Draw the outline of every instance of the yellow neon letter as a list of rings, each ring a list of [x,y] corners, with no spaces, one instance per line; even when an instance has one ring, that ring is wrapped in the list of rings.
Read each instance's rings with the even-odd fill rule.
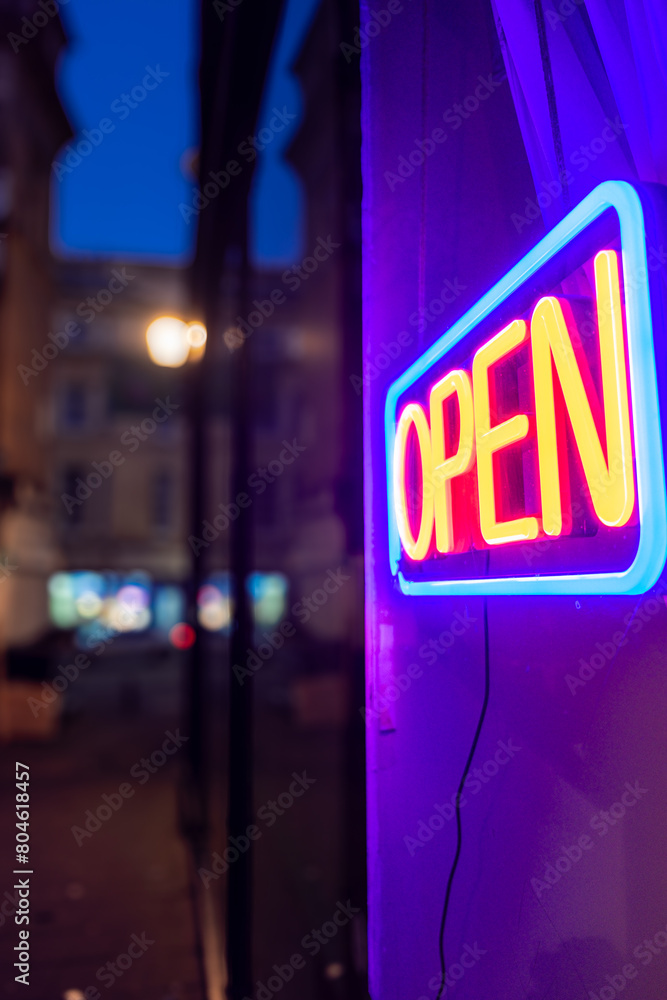
[[[396,430],[393,467],[394,485],[394,509],[400,538],[407,555],[415,561],[422,561],[428,553],[433,531],[433,490],[427,489],[432,473],[432,460],[430,434],[427,420],[424,410],[419,404],[411,403],[404,408],[400,416]],[[406,458],[408,434],[412,425],[417,433],[421,462],[422,484],[421,517],[418,535],[415,540],[409,522],[406,488]]]
[[[473,463],[474,453],[474,416],[472,387],[469,374],[463,370],[454,370],[432,387],[430,395],[430,414],[433,467],[436,545],[439,552],[446,553],[454,551],[454,538],[451,501],[451,480],[469,470]],[[456,453],[445,459],[444,404],[453,394],[457,395],[460,427],[459,442]]]
[[[473,361],[473,381],[476,433],[477,467],[481,533],[487,543],[493,545],[522,540],[531,540],[537,537],[539,525],[535,517],[527,516],[503,522],[497,522],[496,512],[493,458],[495,453],[526,437],[529,430],[528,416],[519,414],[492,427],[491,422],[488,373],[492,365],[523,343],[527,336],[527,323],[516,319],[478,350]]]
[[[607,455],[606,461],[560,303],[556,297],[545,297],[538,302],[533,313],[531,330],[543,530],[549,535],[559,535],[563,529],[552,364],[553,358],[595,511],[601,522],[609,526],[621,526],[627,523],[633,511],[635,499],[628,388],[625,356],[618,262],[615,251],[602,251],[596,255],[594,263]]]

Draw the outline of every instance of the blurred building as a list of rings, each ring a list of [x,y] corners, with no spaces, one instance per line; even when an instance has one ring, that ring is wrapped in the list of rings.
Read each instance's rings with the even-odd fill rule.
[[[47,628],[46,577],[58,559],[49,523],[50,496],[44,474],[48,452],[47,417],[48,379],[27,377],[21,366],[30,365],[34,352],[43,350],[51,324],[51,312],[55,298],[53,263],[49,249],[49,203],[52,159],[60,147],[72,133],[54,86],[55,63],[66,40],[58,17],[49,17],[40,29],[25,23],[39,9],[38,4],[7,0],[0,5],[0,477],[5,508],[1,525],[4,567],[0,590],[3,623],[0,646],[27,644]]]
[[[52,324],[63,345],[53,366],[48,404],[47,437],[49,448],[52,493],[56,509],[59,540],[68,569],[126,573],[140,568],[158,580],[182,580],[188,571],[186,504],[183,485],[186,480],[184,370],[156,367],[148,358],[145,335],[149,325],[159,314],[181,316],[185,309],[182,276],[168,268],[127,265],[110,261],[101,263],[64,263],[58,266],[59,298]]]

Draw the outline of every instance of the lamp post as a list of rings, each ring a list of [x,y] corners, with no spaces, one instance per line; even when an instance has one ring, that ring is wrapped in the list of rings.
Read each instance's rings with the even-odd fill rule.
[[[146,331],[146,345],[151,362],[161,367],[178,368],[187,365],[185,382],[186,398],[185,412],[188,426],[189,490],[189,512],[190,534],[198,535],[205,515],[205,472],[204,449],[205,393],[204,366],[198,363],[205,353],[207,334],[205,326],[197,321],[188,322],[172,316],[162,316],[151,322]],[[203,633],[198,614],[198,594],[205,579],[201,559],[192,550],[186,597],[186,619],[194,630],[194,640],[188,651],[187,672],[184,681],[185,716],[187,720],[189,781],[183,787],[182,820],[188,833],[200,842],[205,833],[207,818],[206,814],[205,729],[203,715],[204,695],[204,659],[202,645]]]

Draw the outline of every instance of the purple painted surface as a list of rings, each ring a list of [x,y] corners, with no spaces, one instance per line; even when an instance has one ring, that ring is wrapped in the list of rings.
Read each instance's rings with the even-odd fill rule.
[[[535,145],[542,147],[546,165],[554,158],[542,113],[531,140],[526,126],[527,100],[515,111],[516,81],[502,80],[505,66],[490,5],[480,0],[440,4],[405,0],[363,48],[364,126],[364,299],[367,651],[368,719],[368,797],[371,989],[374,1000],[435,1000],[439,973],[438,927],[456,836],[451,804],[473,736],[483,696],[484,660],[483,599],[403,597],[394,587],[388,568],[383,410],[388,385],[546,232],[541,218],[515,224],[539,185]],[[667,608],[660,583],[656,594],[638,598],[489,598],[491,700],[473,767],[482,772],[467,789],[462,810],[463,846],[447,924],[446,953],[451,969],[465,953],[470,967],[445,995],[461,1000],[536,998],[583,1000],[620,994],[628,1000],[664,1000],[667,977],[667,748],[665,744]],[[649,180],[661,176],[647,103],[624,131],[633,158],[617,144],[580,176],[573,203],[609,177]],[[598,125],[593,100],[583,89],[578,107],[576,73],[566,95],[559,61],[559,90],[565,157],[582,142],[579,130]],[[535,71],[534,4],[516,2],[503,14],[506,42],[516,54],[521,45],[513,18],[525,19],[526,65],[533,67],[522,92],[545,107],[544,81]],[[417,143],[439,128],[447,138],[432,145],[420,167]],[[550,44],[559,30],[574,33],[576,12],[568,23],[547,27]],[[564,214],[562,204],[545,208],[550,225]],[[489,93],[473,110],[481,76]],[[364,13],[387,11],[386,0],[373,1]],[[651,91],[651,115],[666,106]],[[418,309],[430,310],[420,333]],[[615,76],[612,82],[620,102],[623,87]]]

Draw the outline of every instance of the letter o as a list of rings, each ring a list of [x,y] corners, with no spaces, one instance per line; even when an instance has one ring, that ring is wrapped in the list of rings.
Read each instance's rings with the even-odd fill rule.
[[[157,767],[163,766],[166,761],[166,754],[159,750],[154,752],[151,756],[151,760],[153,764]],[[159,760],[156,758],[162,758]]]
[[[483,770],[489,777],[493,777],[499,772],[499,765],[495,761],[491,760],[486,762],[483,766]]]
[[[293,803],[293,799],[292,795],[286,792],[282,792],[278,797],[278,803],[280,807],[286,810],[290,808]]]
[[[463,102],[463,108],[469,112],[474,112],[479,106],[480,100],[470,94]]]
[[[429,818],[428,825],[434,832],[438,832],[440,830],[444,828],[445,822],[443,817],[437,814],[434,814]],[[440,825],[435,825],[437,820]]]
[[[255,310],[251,312],[248,316],[248,323],[254,328],[260,327],[263,321],[263,317],[260,312]],[[253,319],[254,316],[257,319]]]
[[[238,851],[232,847],[228,847],[223,853],[223,859],[228,865],[234,862],[238,859],[239,855]]]
[[[111,807],[107,805],[100,805],[96,811],[96,815],[99,820],[103,822],[108,821],[112,817],[113,813]]]
[[[563,874],[567,873],[571,869],[572,865],[569,859],[564,856],[558,858],[554,866],[557,870]],[[563,862],[565,863],[566,867],[561,867]]]
[[[58,347],[54,344],[48,344],[43,347],[42,352],[43,356],[48,360],[52,360],[56,357],[58,353]]]
[[[541,192],[537,194],[536,200],[539,206],[543,209],[549,207],[552,201],[551,196],[545,192]]]
[[[603,654],[599,653],[596,653],[591,656],[590,661],[590,665],[596,670],[602,669],[607,661]]]
[[[420,166],[424,161],[425,157],[424,153],[420,150],[413,150],[408,157],[410,164],[416,167]],[[418,158],[416,161],[412,158],[416,155]]]
[[[311,598],[315,604],[319,607],[323,606],[327,601],[327,594],[323,589],[319,588],[320,589],[315,590],[311,596]],[[317,597],[321,594],[321,598]]]
[[[435,315],[441,315],[444,311],[444,306],[443,302],[441,298],[436,298],[431,301],[428,308]]]
[[[399,698],[401,693],[399,688],[394,684],[389,684],[384,690],[384,695],[386,699],[390,702],[396,702]]]
[[[614,819],[619,820],[625,815],[626,809],[620,802],[616,802],[610,807],[609,812]]]
[[[145,89],[142,86],[138,85],[132,88],[131,95],[134,101],[140,102],[146,99],[147,93]]]
[[[102,289],[98,294],[97,299],[100,304],[105,306],[110,304],[113,299],[113,295],[110,290],[106,289]]]
[[[266,660],[270,659],[274,652],[273,647],[266,643],[261,643],[257,648],[257,652],[261,659]]]
[[[659,611],[660,607],[659,603],[654,598],[650,598],[645,602],[644,606],[646,610],[649,614],[654,615]]]
[[[433,490],[429,491],[429,497],[425,495],[424,485],[432,475],[432,453],[429,426],[424,410],[418,403],[410,403],[401,412],[396,430],[393,461],[393,498],[394,512],[401,542],[408,557],[416,561],[424,560],[432,540],[434,516],[434,505]],[[406,487],[406,458],[408,439],[411,428],[415,430],[420,451],[422,480],[422,503],[420,523],[417,538],[413,536],[408,514]]]
[[[269,472],[276,477],[280,475],[283,471],[283,467],[282,463],[274,459],[269,462],[267,467]]]
[[[35,26],[39,28],[43,27],[49,22],[49,17],[46,12],[41,11],[37,11],[32,17],[32,21]]]
[[[599,156],[606,148],[606,144],[603,138],[597,137],[590,144],[590,149]]]
[[[333,938],[337,932],[337,928],[332,921],[327,921],[329,922],[324,923],[321,929],[323,934],[328,938]],[[331,928],[331,931],[327,930],[327,928]]]
[[[605,986],[601,988],[599,996],[600,996],[600,1000],[613,1000],[617,995],[615,989],[609,986]]]
[[[667,946],[667,933],[664,931],[658,931],[654,937],[654,941],[657,946],[663,948]]]
[[[129,969],[132,964],[132,960],[128,954],[122,954],[116,958],[116,963],[120,969],[125,970]]]
[[[206,197],[212,200],[217,196],[219,192],[219,188],[217,183],[210,181],[204,185],[203,190]]]
[[[62,676],[57,676],[51,681],[51,686],[55,691],[60,693],[66,689],[68,685],[68,682],[66,678]]]
[[[267,981],[267,986],[270,991],[273,994],[277,993],[283,988],[284,982],[281,977],[275,976],[271,976]]]
[[[96,473],[91,473],[87,476],[86,481],[88,485],[91,489],[95,489],[99,487],[102,483],[102,478],[100,474]]]
[[[81,140],[76,147],[77,151],[81,156],[85,156],[89,155],[92,151],[92,144],[87,140]],[[81,148],[86,146],[86,149]]]
[[[307,273],[311,274],[316,271],[318,266],[317,262],[314,258],[309,256],[305,258],[302,262],[301,266]]]
[[[390,358],[383,352],[376,358],[375,363],[377,367],[383,370],[389,367],[390,362]],[[385,363],[381,363],[382,360]]]
[[[258,134],[258,138],[264,145],[268,145],[272,140],[274,136],[270,128],[264,127],[259,130]]]

